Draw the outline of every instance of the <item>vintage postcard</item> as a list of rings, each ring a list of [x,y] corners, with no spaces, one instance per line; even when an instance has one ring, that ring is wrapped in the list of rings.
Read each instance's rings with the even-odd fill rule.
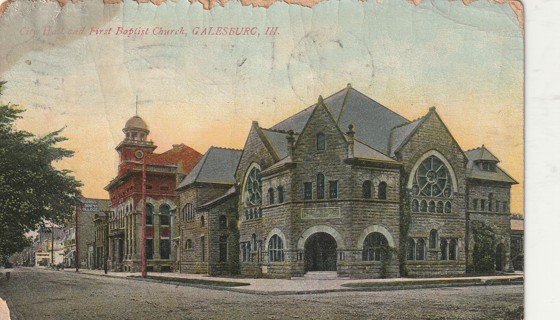
[[[0,12],[0,127],[0,272],[0,294],[7,319],[292,319],[523,319],[524,310],[524,6],[517,0],[426,0],[164,1],[16,1],[3,1]]]

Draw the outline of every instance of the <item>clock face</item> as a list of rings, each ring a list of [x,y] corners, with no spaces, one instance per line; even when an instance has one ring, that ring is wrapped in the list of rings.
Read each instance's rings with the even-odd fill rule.
[[[142,159],[144,156],[144,152],[141,150],[136,150],[135,153],[135,157],[138,159]]]

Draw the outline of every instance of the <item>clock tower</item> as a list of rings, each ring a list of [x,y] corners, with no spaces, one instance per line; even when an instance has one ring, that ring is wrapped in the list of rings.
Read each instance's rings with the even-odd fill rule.
[[[136,115],[127,121],[123,130],[125,135],[124,140],[120,142],[116,149],[119,154],[119,176],[126,173],[133,167],[135,163],[141,162],[147,155],[152,153],[157,148],[152,141],[148,141],[147,139],[149,132],[148,126],[142,118]]]

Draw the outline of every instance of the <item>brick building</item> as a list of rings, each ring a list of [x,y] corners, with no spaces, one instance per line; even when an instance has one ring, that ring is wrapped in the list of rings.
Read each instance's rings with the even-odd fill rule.
[[[173,148],[160,154],[154,153],[156,146],[153,142],[148,140],[149,130],[143,119],[138,116],[134,116],[127,121],[123,130],[125,137],[116,148],[119,154],[118,175],[104,188],[109,192],[111,203],[111,210],[106,220],[98,219],[99,226],[107,222],[108,234],[108,269],[116,271],[140,271],[141,255],[142,199],[142,166],[146,163],[146,199],[147,204],[146,231],[146,246],[148,270],[161,271],[170,271],[174,269],[175,263],[175,248],[172,244],[173,237],[174,213],[176,209],[175,200],[175,190],[178,176],[188,174],[200,159],[202,155],[193,149],[183,144],[173,145]]]
[[[230,169],[235,163],[235,173],[225,184],[197,195],[203,199],[185,201],[187,195],[180,194],[179,202],[187,220],[198,221],[199,230],[182,221],[182,272],[221,274],[225,272],[254,276],[286,277],[301,276],[311,271],[331,271],[340,276],[355,277],[376,277],[454,275],[463,274],[477,265],[480,255],[472,254],[481,247],[471,229],[473,224],[487,226],[493,233],[491,248],[497,270],[511,270],[509,209],[511,185],[518,183],[497,166],[499,160],[484,147],[466,151],[459,146],[433,107],[421,118],[409,121],[349,86],[324,99],[268,129],[254,121],[237,164],[233,156],[227,164]],[[210,230],[217,230],[216,236],[211,236]],[[180,189],[189,184],[184,179]]]

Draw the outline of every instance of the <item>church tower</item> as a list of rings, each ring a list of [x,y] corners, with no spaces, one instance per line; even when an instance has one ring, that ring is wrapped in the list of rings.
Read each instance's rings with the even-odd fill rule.
[[[136,114],[127,121],[122,131],[124,132],[125,136],[116,148],[119,154],[119,176],[127,172],[130,166],[143,160],[144,157],[152,153],[157,148],[152,141],[147,140],[149,132],[150,132],[147,125],[143,119]]]

